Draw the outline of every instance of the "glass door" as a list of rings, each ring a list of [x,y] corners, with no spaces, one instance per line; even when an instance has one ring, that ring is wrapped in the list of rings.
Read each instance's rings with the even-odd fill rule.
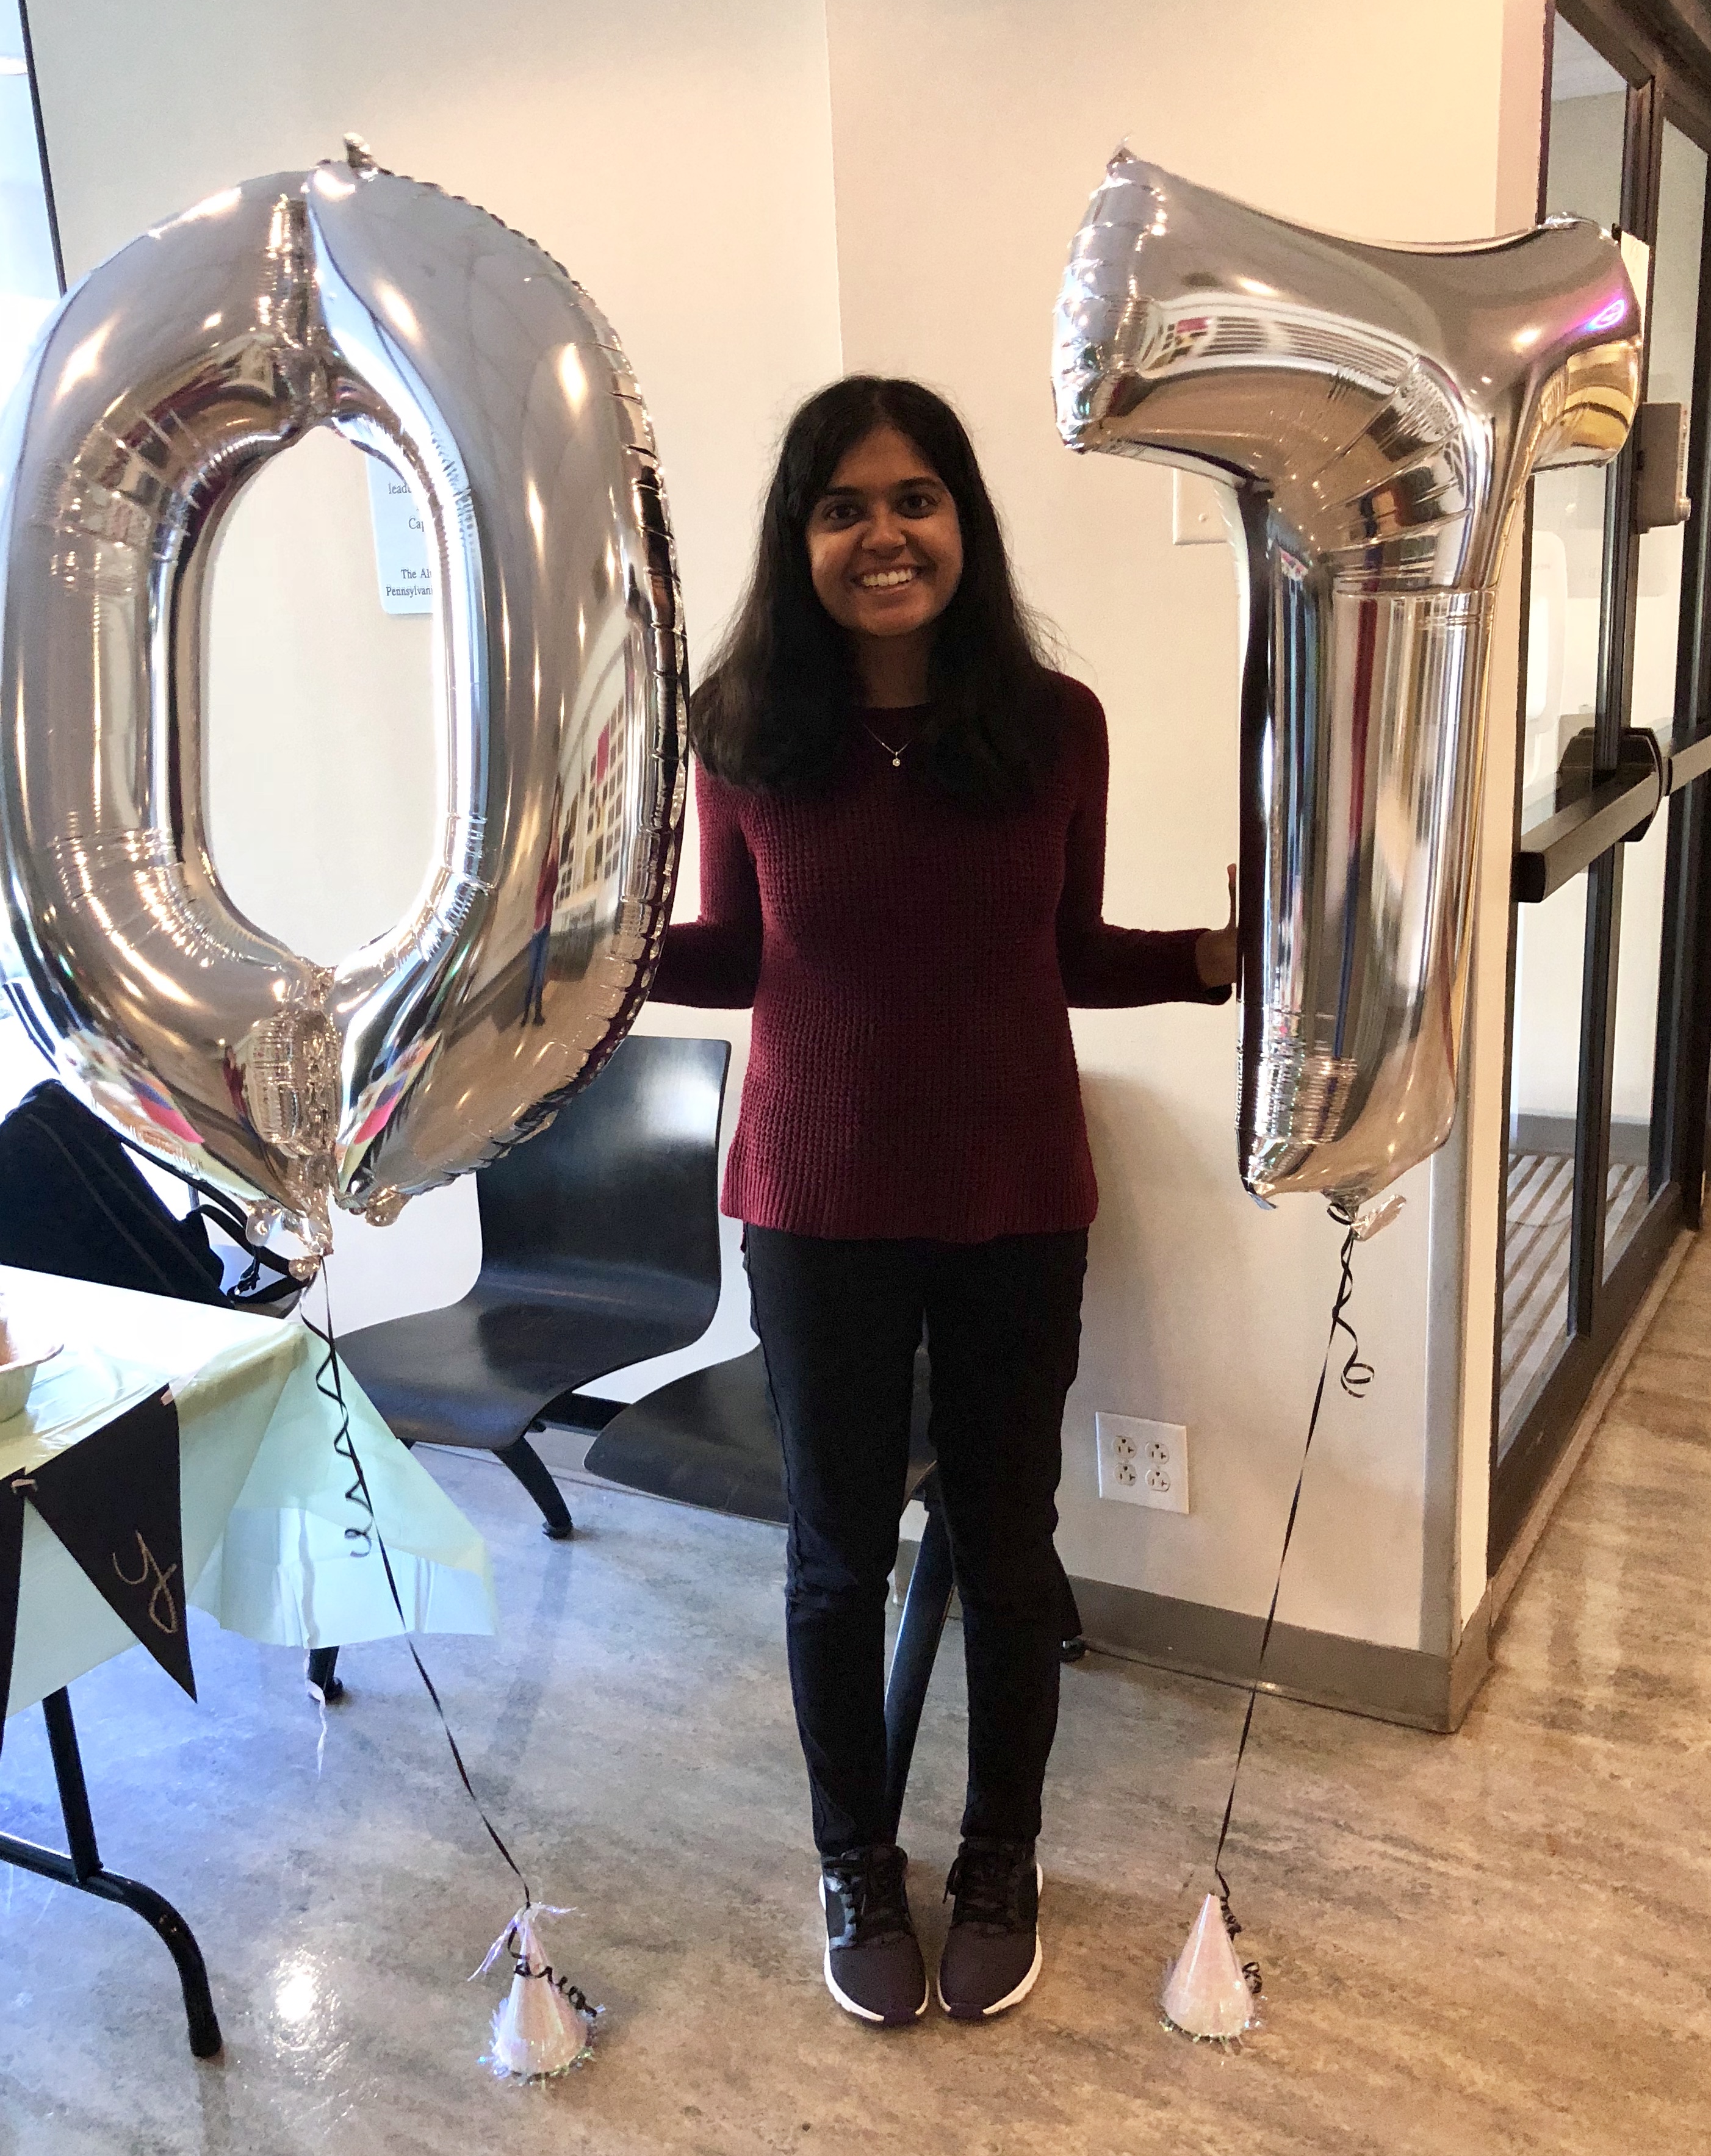
[[[1698,1223],[1704,1127],[1703,965],[1695,927],[1704,819],[1701,617],[1706,581],[1698,497],[1704,493],[1705,234],[1710,114],[1601,7],[1559,10],[1554,19],[1542,210],[1587,214],[1651,244],[1644,414],[1628,449],[1612,467],[1541,474],[1533,485],[1526,555],[1528,610],[1520,732],[1508,1067],[1508,1122],[1490,1554],[1495,1569],[1555,1460],[1602,1366],[1680,1225]],[[1672,485],[1684,429],[1693,508]]]
[[[1603,1276],[1613,1276],[1673,1175],[1668,1137],[1672,1069],[1663,970],[1676,812],[1664,807],[1616,850],[1615,959],[1610,1045],[1610,1137],[1602,1243]],[[1707,203],[1708,154],[1672,118],[1662,120],[1645,395],[1651,407],[1679,408],[1693,427]],[[1688,590],[1688,525],[1673,522],[1638,531],[1626,724],[1655,737],[1666,755],[1697,727],[1676,726],[1678,711],[1692,719],[1692,669],[1683,669],[1704,593]],[[1678,843],[1675,880],[1682,871]]]
[[[27,22],[18,0],[0,0],[0,404],[3,404],[18,378],[38,330],[59,298],[63,276],[29,59]],[[3,987],[9,960],[9,939],[0,924],[0,1114],[5,1113],[32,1086],[52,1074],[52,1068],[17,1017]]]

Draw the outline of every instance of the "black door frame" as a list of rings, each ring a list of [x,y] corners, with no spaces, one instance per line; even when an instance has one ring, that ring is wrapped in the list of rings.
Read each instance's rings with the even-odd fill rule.
[[[1593,780],[1630,810],[1601,819],[1602,850],[1585,865],[1587,893],[1567,1342],[1506,1451],[1499,1451],[1506,1208],[1500,1210],[1493,1378],[1488,1571],[1500,1566],[1565,1447],[1585,1403],[1681,1229],[1700,1226],[1705,1163],[1708,1070],[1711,1070],[1711,875],[1708,875],[1708,796],[1701,739],[1711,727],[1711,331],[1702,331],[1696,350],[1689,488],[1695,504],[1684,552],[1672,758],[1665,757],[1666,800],[1624,763],[1620,732],[1631,701],[1637,598],[1637,546],[1632,522],[1633,446],[1616,460],[1608,489]],[[1711,153],[1711,8],[1678,8],[1666,0],[1562,0],[1547,13],[1539,213],[1544,213],[1551,111],[1551,46],[1559,13],[1629,81],[1621,214],[1636,234],[1654,238],[1665,119]],[[1654,1195],[1621,1258],[1605,1277],[1604,1238],[1624,850],[1657,813],[1669,819],[1649,1173]],[[1513,809],[1518,895],[1542,896],[1543,864],[1521,841],[1521,768],[1518,759]],[[1504,1043],[1503,1126],[1508,1131],[1518,906],[1512,902]],[[1701,253],[1700,322],[1711,316],[1711,187],[1707,189],[1708,227]],[[1523,544],[1523,578],[1530,573],[1532,506],[1529,495]],[[1524,735],[1524,652],[1516,724]],[[1580,870],[1570,834],[1558,842]],[[1672,760],[1683,783],[1668,787]]]

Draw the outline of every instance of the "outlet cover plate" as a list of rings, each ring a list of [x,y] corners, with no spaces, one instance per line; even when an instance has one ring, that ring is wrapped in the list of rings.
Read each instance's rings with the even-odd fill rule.
[[[1190,1511],[1187,1427],[1097,1410],[1095,1418],[1099,1495],[1101,1498],[1185,1514]]]

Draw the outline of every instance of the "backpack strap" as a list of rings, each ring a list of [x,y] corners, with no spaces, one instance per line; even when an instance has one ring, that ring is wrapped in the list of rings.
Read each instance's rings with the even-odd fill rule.
[[[249,1252],[250,1262],[244,1274],[224,1298],[242,1308],[270,1305],[301,1292],[304,1283],[290,1273],[289,1262],[271,1250],[249,1243],[244,1219],[230,1197],[182,1168],[162,1162],[121,1133],[116,1133],[121,1145],[148,1165],[171,1174],[196,1194],[196,1210],[215,1223],[238,1247]],[[265,1285],[258,1285],[264,1270],[275,1276]]]

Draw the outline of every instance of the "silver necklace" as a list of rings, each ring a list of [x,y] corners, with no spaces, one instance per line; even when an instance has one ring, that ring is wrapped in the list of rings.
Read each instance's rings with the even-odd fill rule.
[[[861,721],[863,729],[889,757],[894,769],[900,768],[905,754],[912,744],[908,742],[896,747],[886,741],[864,721]]]

